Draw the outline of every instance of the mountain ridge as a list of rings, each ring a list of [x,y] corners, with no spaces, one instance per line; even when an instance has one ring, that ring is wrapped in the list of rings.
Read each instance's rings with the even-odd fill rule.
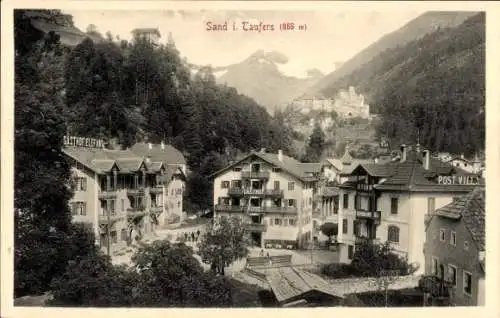
[[[263,50],[257,50],[242,61],[225,66],[218,66],[212,67],[212,71],[216,77],[217,83],[235,87],[239,92],[252,98],[267,109],[271,114],[276,107],[280,108],[302,94],[308,88],[322,78],[325,75],[317,69],[312,68],[307,71],[307,77],[299,77],[286,74],[279,66],[289,63],[288,57],[282,53],[275,51],[266,52]],[[203,66],[190,64],[190,68],[194,71],[200,70]]]
[[[341,88],[336,85],[336,81],[362,67],[380,54],[389,49],[400,47],[435,31],[440,28],[447,27],[456,27],[472,16],[478,13],[476,12],[461,11],[461,12],[434,11],[432,12],[426,12],[394,31],[383,36],[355,55],[332,72],[328,74],[306,91],[306,94],[311,95],[320,94],[327,88],[331,91]],[[334,91],[328,97],[333,97]]]

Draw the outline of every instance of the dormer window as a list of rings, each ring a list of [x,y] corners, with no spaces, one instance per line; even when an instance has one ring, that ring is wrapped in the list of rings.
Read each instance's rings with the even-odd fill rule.
[[[271,171],[276,173],[281,172],[281,168],[277,167],[273,167],[272,169],[273,170]]]

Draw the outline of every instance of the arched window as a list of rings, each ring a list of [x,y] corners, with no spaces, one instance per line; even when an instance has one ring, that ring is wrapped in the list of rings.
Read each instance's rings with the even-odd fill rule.
[[[397,243],[399,243],[399,228],[396,226],[391,225],[391,226],[388,227],[388,239],[386,239],[390,242]]]

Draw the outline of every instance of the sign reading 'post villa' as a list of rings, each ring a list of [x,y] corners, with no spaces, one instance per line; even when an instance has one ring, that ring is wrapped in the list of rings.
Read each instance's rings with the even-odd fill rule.
[[[439,176],[438,179],[438,184],[443,185],[479,185],[480,183],[480,178],[476,175],[462,175],[460,176]]]
[[[64,136],[64,137],[63,141],[65,146],[87,147],[88,148],[104,148],[105,145],[103,140],[101,139],[88,138],[84,137],[70,136]]]

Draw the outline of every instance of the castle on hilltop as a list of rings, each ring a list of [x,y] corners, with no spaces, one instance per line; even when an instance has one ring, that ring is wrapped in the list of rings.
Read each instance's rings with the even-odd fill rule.
[[[310,95],[305,95],[300,98],[293,101],[292,106],[300,109],[301,113],[306,114],[312,111],[323,111],[329,113],[335,111],[340,117],[353,117],[370,118],[370,109],[369,105],[365,103],[364,96],[361,94],[357,94],[354,87],[350,86],[348,90],[340,90],[334,99],[326,98],[320,94]]]

